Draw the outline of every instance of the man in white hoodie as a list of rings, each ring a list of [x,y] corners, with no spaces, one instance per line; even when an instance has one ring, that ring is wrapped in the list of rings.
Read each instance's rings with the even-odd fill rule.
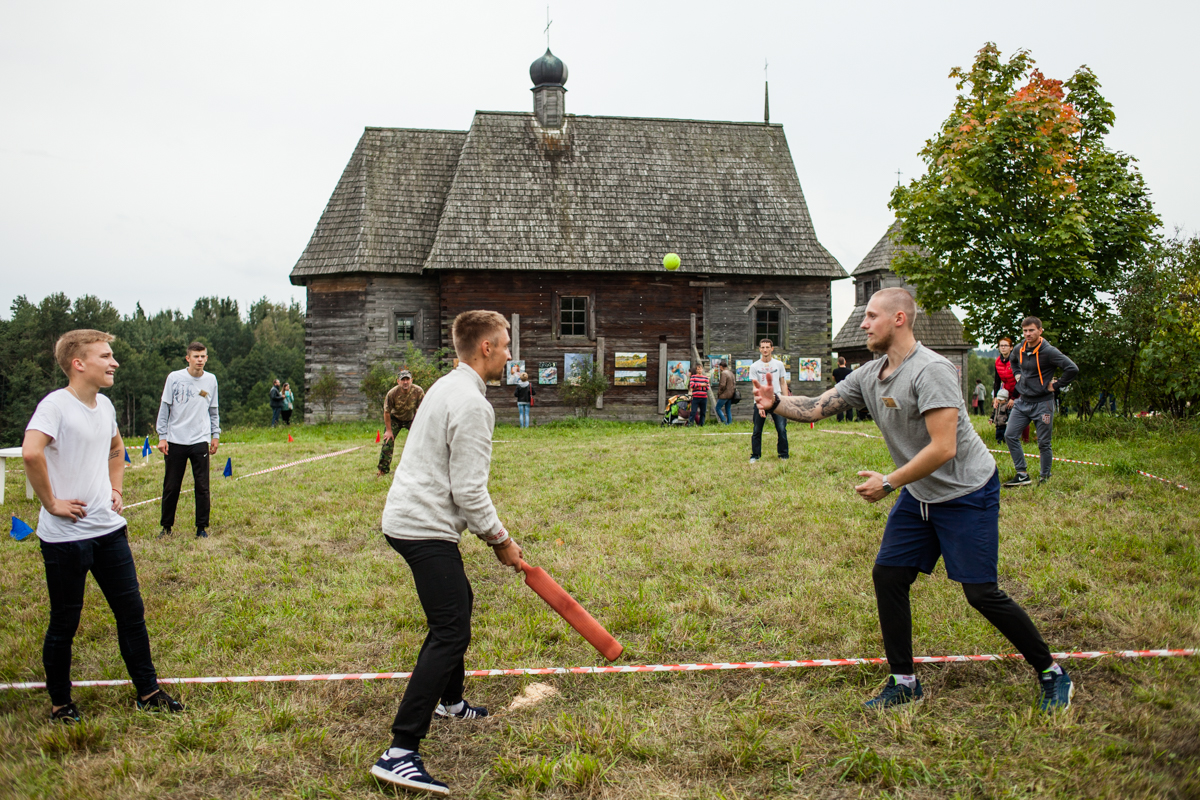
[[[450,788],[427,773],[418,750],[434,714],[453,720],[487,716],[487,709],[469,706],[463,698],[464,656],[469,644],[473,595],[458,548],[462,530],[469,530],[491,547],[500,563],[518,570],[523,553],[499,520],[488,491],[494,411],[486,396],[486,381],[500,379],[510,358],[508,324],[502,315],[489,311],[471,311],[460,314],[453,323],[452,336],[460,364],[430,388],[412,425],[383,511],[382,528],[388,543],[409,564],[429,629],[392,726],[393,742],[370,770],[377,779],[415,791],[446,795]]]

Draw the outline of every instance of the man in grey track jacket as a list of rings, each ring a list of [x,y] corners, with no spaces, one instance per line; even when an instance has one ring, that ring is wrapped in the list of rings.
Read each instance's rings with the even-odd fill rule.
[[[473,593],[458,549],[462,531],[469,530],[491,547],[500,563],[518,570],[523,552],[501,524],[488,491],[494,411],[486,397],[486,381],[500,378],[510,356],[507,320],[495,311],[468,311],[456,317],[451,332],[460,365],[431,386],[414,419],[383,511],[382,528],[388,543],[409,565],[429,629],[392,726],[393,742],[370,771],[377,778],[405,789],[447,795],[449,786],[429,776],[417,751],[434,714],[452,721],[487,716],[487,709],[470,706],[463,698],[464,656],[470,642]]]
[[[1040,459],[1039,486],[1050,480],[1052,464],[1052,426],[1055,409],[1054,391],[1065,386],[1078,375],[1079,370],[1075,363],[1044,339],[1041,320],[1030,315],[1022,321],[1023,342],[1010,361],[1017,381],[1018,399],[1008,401],[1010,412],[1005,436],[1017,475],[1003,486],[1008,487],[1031,485],[1020,438],[1021,433],[1030,422],[1035,423]],[[1060,377],[1053,376],[1056,370],[1062,371]]]

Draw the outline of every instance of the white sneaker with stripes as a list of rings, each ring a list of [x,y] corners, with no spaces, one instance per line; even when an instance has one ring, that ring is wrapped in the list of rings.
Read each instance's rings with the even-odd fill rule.
[[[408,790],[446,796],[450,794],[448,785],[434,779],[425,769],[420,755],[416,752],[393,756],[394,748],[389,748],[377,761],[370,771],[371,775],[382,781],[402,787]]]

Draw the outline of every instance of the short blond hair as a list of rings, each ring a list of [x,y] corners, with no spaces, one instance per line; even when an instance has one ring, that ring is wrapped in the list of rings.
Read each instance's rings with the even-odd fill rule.
[[[498,342],[499,334],[511,326],[505,317],[497,312],[484,310],[473,310],[458,314],[453,323],[451,333],[455,350],[459,358],[464,360],[473,356],[476,349],[483,340]]]
[[[906,315],[908,326],[911,330],[915,323],[918,312],[916,304],[911,294],[905,289],[901,287],[892,287],[878,290],[872,296],[872,300],[877,300],[884,311],[889,313],[902,312]]]
[[[56,361],[65,374],[70,377],[70,368],[74,359],[86,357],[86,349],[90,344],[111,342],[116,338],[109,333],[92,329],[79,329],[65,333],[57,340],[54,350]]]

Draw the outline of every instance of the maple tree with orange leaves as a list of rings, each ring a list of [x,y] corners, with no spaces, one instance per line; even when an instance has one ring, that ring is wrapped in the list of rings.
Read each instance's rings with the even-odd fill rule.
[[[917,301],[929,312],[956,305],[966,311],[964,326],[970,339],[990,341],[1019,330],[1019,321],[1026,315],[1039,316],[1062,346],[1082,336],[1098,307],[1097,294],[1112,289],[1127,265],[1146,255],[1159,221],[1133,157],[1107,149],[1104,139],[1115,119],[1111,104],[1101,95],[1097,77],[1084,65],[1066,82],[1044,76],[1028,52],[1021,49],[1005,62],[994,43],[982,47],[970,69],[952,69],[959,93],[949,118],[920,152],[927,173],[892,192],[890,204],[900,222],[897,242],[907,246],[897,254],[892,268],[917,287]]]

